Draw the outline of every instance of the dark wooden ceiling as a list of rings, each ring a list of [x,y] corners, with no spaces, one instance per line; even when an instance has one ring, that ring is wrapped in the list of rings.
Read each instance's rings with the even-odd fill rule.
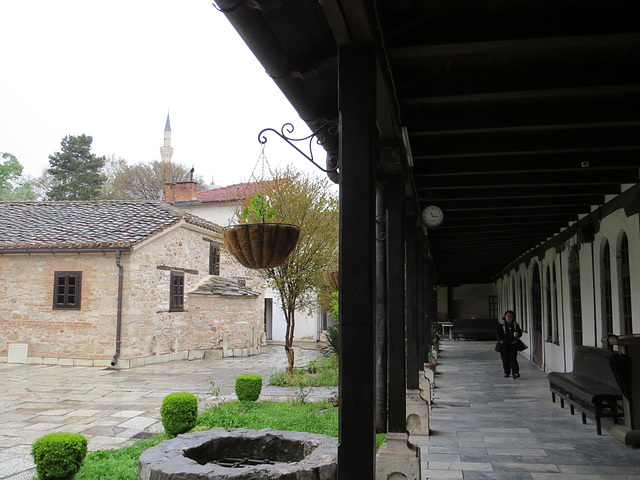
[[[337,46],[351,42],[371,42],[378,51],[380,68],[379,125],[381,141],[400,140],[402,126],[408,133],[413,167],[405,170],[410,191],[420,208],[434,202],[444,210],[445,220],[440,228],[428,231],[428,241],[440,284],[488,283],[511,263],[559,233],[621,191],[621,184],[637,184],[640,165],[640,3],[636,0],[380,0],[373,2],[346,0],[262,0],[245,14],[235,0],[222,0],[218,3],[277,84],[311,128],[337,118]]]

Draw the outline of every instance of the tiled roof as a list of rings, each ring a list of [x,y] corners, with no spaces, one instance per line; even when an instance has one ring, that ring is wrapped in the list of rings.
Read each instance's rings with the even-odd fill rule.
[[[183,220],[191,224],[216,232],[221,232],[221,227],[205,220],[160,202],[140,201],[66,201],[62,202],[0,202],[0,249],[25,249],[70,248],[78,249],[133,246],[155,234]]]
[[[197,192],[196,197],[199,202],[222,202],[238,200],[248,195],[252,196],[260,192],[261,188],[261,184],[257,182],[253,182],[249,183],[244,183],[236,184],[224,187]]]
[[[250,297],[255,296],[259,296],[259,294],[240,284],[236,281],[217,276],[210,276],[191,293],[204,294],[215,294],[227,296],[246,296]]]

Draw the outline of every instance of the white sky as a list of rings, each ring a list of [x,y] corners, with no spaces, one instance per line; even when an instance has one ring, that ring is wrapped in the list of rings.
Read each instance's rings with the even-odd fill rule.
[[[49,166],[48,156],[59,150],[63,136],[85,134],[93,136],[92,152],[98,155],[114,155],[132,163],[159,159],[166,117],[169,110],[172,130],[173,161],[192,167],[208,182],[213,178],[218,186],[247,181],[260,156],[261,146],[257,140],[258,132],[266,127],[280,128],[286,121],[294,124],[296,137],[307,136],[309,130],[224,16],[205,0],[0,0],[0,152],[11,152],[25,168],[23,174],[37,176]],[[309,162],[272,133],[265,151],[270,166],[293,164],[299,169],[320,174]]]

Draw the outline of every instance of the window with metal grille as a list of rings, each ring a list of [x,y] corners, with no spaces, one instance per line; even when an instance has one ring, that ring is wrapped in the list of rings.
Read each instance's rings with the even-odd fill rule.
[[[169,311],[184,311],[184,272],[171,272],[170,281],[170,306]]]
[[[54,273],[54,284],[53,309],[74,309],[79,310],[81,307],[81,286],[82,272],[76,271],[59,271]]]
[[[489,296],[489,312],[490,318],[496,319],[497,321],[499,313],[498,308],[498,296],[496,295],[497,296],[491,295],[493,296]]]
[[[603,250],[602,263],[602,289],[603,321],[604,333],[605,335],[613,333],[613,320],[612,297],[611,261],[609,242],[606,242]]]
[[[526,314],[527,312],[527,300],[526,293],[527,295],[525,279],[521,277],[520,284],[520,291],[521,297],[519,317],[520,318],[519,322],[523,331],[528,333],[528,319]]]
[[[622,318],[623,334],[633,334],[633,328],[631,302],[631,290],[630,273],[629,254],[628,239],[625,233],[622,238],[620,250],[620,273],[621,295]]]
[[[213,275],[220,276],[220,246],[214,243],[210,243],[209,258],[209,275]]]
[[[554,320],[553,321],[553,343],[559,345],[559,319],[558,306],[559,304],[558,300],[558,296],[559,288],[557,280],[555,266],[552,271],[553,293],[553,307],[552,312]]]
[[[574,345],[578,346],[583,344],[583,337],[581,305],[580,276],[580,272],[578,248],[574,247],[570,252],[569,261],[569,269],[572,315],[574,339]]]
[[[553,285],[551,281],[551,269],[549,266],[546,270],[546,300],[545,304],[546,310],[546,342],[553,342],[553,325],[552,302],[552,297]]]

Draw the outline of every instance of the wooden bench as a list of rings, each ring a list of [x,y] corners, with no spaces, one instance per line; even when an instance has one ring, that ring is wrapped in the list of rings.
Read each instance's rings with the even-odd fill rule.
[[[571,414],[574,415],[574,406],[581,410],[583,424],[586,424],[586,413],[594,416],[597,424],[597,434],[601,436],[601,417],[612,417],[615,424],[623,416],[622,409],[619,404],[622,400],[622,394],[613,370],[612,359],[613,354],[610,350],[588,346],[580,346],[576,349],[573,371],[568,373],[554,372],[548,374],[548,380],[554,404],[557,394],[560,398],[560,404],[563,409],[565,401],[569,403]]]
[[[452,320],[453,325],[452,329],[453,339],[456,340],[462,338],[473,340],[495,340],[498,323],[496,319],[480,318],[472,318],[470,319],[456,319]]]

